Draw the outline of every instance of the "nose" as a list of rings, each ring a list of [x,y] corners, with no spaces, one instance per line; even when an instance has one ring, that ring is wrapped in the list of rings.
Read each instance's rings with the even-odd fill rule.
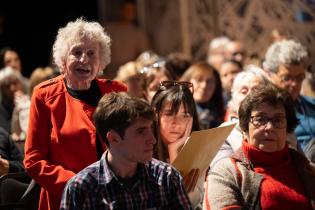
[[[265,129],[270,129],[274,127],[274,126],[271,120],[267,121],[267,123],[265,125]]]
[[[87,62],[88,58],[86,53],[82,53],[81,57],[80,58],[80,62],[85,63]]]
[[[147,144],[154,144],[152,145],[156,144],[156,140],[152,132],[151,131],[149,135],[148,133],[147,142],[146,140]]]

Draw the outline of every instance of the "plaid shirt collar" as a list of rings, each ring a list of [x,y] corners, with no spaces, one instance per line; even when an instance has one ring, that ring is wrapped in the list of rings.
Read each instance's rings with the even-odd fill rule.
[[[106,151],[102,156],[100,160],[99,175],[98,180],[100,185],[104,185],[108,184],[112,181],[114,180],[121,184],[122,185],[126,185],[122,182],[121,178],[117,177],[116,175],[109,165],[108,162],[107,157],[108,159],[108,151]],[[137,181],[134,182],[136,183],[132,186],[134,187],[138,185],[141,181],[145,181],[148,179],[149,175],[148,170],[147,172],[146,164],[140,163],[138,163],[136,172],[135,176]]]

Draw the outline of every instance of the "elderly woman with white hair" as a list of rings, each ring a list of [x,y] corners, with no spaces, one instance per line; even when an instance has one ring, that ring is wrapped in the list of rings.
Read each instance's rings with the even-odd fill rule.
[[[269,47],[266,53],[263,66],[273,84],[289,92],[294,101],[296,115],[299,120],[299,122],[294,132],[297,138],[299,144],[304,151],[304,153],[308,143],[315,140],[315,99],[310,97],[300,95],[302,83],[305,77],[305,71],[308,67],[309,57],[307,50],[307,48],[300,43],[294,40],[285,40],[276,42]]]
[[[99,100],[103,95],[113,91],[126,91],[126,86],[118,82],[96,78],[97,74],[110,62],[110,37],[104,32],[104,28],[98,22],[88,22],[82,19],[77,19],[76,21],[70,22],[64,27],[59,29],[56,40],[53,46],[53,57],[55,62],[61,71],[61,75],[40,84],[34,89],[31,101],[29,124],[29,128],[25,145],[25,155],[24,164],[28,173],[41,187],[40,199],[38,208],[47,210],[51,209],[55,210],[59,209],[62,193],[66,183],[71,178],[78,172],[92,163],[97,161],[102,154],[105,147],[97,137],[95,127],[92,121],[94,112]]]
[[[245,70],[239,73],[236,77],[233,83],[232,89],[231,91],[232,97],[228,104],[228,107],[225,119],[226,122],[222,124],[233,122],[238,123],[239,122],[238,117],[238,109],[240,104],[243,100],[248,94],[256,89],[258,85],[266,85],[270,82],[266,78],[263,70],[256,66],[252,65],[248,65]],[[233,130],[212,161],[210,166],[213,167],[218,161],[222,159],[230,156],[234,152],[241,147],[242,141],[242,133],[240,128],[238,124]]]

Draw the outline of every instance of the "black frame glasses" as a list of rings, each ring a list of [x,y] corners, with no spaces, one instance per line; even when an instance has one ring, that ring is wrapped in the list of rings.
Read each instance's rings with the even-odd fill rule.
[[[255,128],[259,128],[264,127],[266,126],[268,122],[271,122],[274,127],[280,129],[286,128],[287,124],[286,117],[284,116],[277,116],[269,118],[270,117],[264,116],[259,115],[257,116],[251,116],[250,118],[250,122]]]
[[[160,84],[160,89],[164,90],[174,86],[183,86],[187,88],[191,91],[192,95],[194,92],[194,87],[192,83],[191,82],[183,81],[161,81]]]

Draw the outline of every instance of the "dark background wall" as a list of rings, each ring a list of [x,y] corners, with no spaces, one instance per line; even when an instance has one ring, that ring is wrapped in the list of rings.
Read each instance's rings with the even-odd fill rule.
[[[71,0],[37,1],[39,2],[29,1],[5,0],[0,2],[0,12],[4,18],[4,31],[1,39],[6,41],[1,45],[9,45],[16,49],[21,56],[23,68],[23,75],[28,76],[37,66],[45,66],[50,63],[50,59],[52,47],[58,28],[63,27],[69,20],[74,20],[78,17],[84,16],[88,20],[98,20],[97,0]]]

